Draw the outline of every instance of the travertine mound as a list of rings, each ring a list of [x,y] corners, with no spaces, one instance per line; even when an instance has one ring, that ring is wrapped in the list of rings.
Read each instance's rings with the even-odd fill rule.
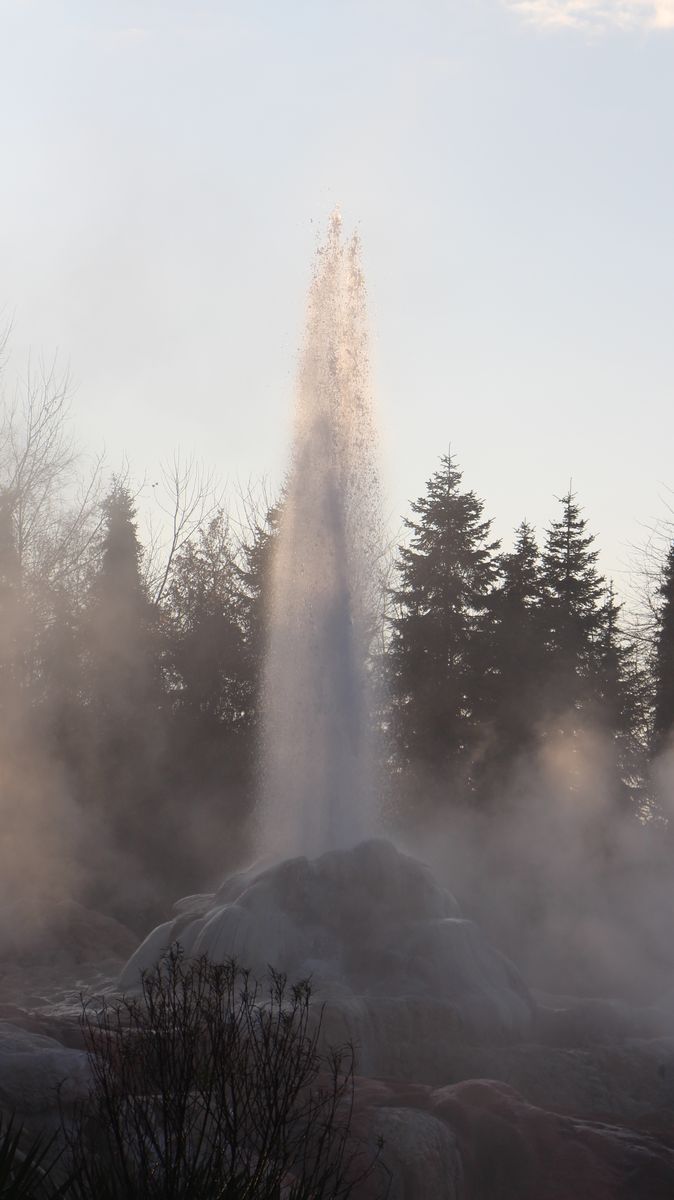
[[[331,851],[311,861],[303,856],[232,876],[215,895],[187,898],[176,905],[177,917],[153,930],[129,961],[119,983],[126,990],[137,985],[141,971],[153,965],[168,946],[179,942],[188,955],[207,954],[216,961],[232,957],[260,976],[269,966],[284,971],[293,981],[311,976],[315,995],[328,1002],[327,1025],[358,1040],[362,1049],[361,1070],[408,1072],[427,1041],[428,1054],[438,1055],[443,1042],[460,1038],[503,1041],[523,1038],[530,1029],[535,1005],[514,966],[490,946],[474,923],[461,917],[455,899],[435,882],[428,868],[384,840],[370,840],[348,850]]]

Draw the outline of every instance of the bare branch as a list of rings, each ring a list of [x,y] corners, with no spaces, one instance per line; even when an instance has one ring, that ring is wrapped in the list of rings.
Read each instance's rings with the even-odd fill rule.
[[[12,497],[12,512],[18,558],[24,574],[40,577],[43,582],[61,584],[92,552],[100,517],[98,506],[103,464],[102,456],[97,458],[83,484],[77,477],[79,455],[69,428],[69,376],[67,371],[59,373],[56,358],[48,365],[41,364],[36,372],[29,361],[25,378],[17,383],[11,402],[4,401],[0,410],[0,490]]]
[[[175,558],[183,546],[193,538],[223,506],[223,496],[215,481],[214,472],[192,457],[184,461],[177,450],[171,463],[162,465],[160,471],[160,482],[155,487],[157,507],[165,519],[164,527],[168,529],[167,540],[162,542],[159,534],[151,529],[151,561],[154,568],[151,584],[154,604],[160,604],[169,581]],[[155,566],[160,554],[163,560],[160,566]]]

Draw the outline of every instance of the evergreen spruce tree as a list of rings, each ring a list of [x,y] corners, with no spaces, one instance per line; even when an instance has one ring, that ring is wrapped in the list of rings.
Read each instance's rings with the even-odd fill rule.
[[[272,574],[274,553],[278,538],[283,505],[282,499],[269,507],[263,520],[255,524],[250,541],[243,548],[243,562],[239,569],[241,600],[242,624],[245,642],[252,724],[256,727],[259,720],[260,698],[265,657],[268,645],[270,608],[272,596]]]
[[[244,652],[238,572],[225,514],[220,512],[178,553],[172,570],[166,605],[171,625],[168,657],[174,677],[174,705],[197,720],[232,729],[246,719],[248,702],[245,675]]]
[[[138,535],[134,502],[127,485],[116,481],[103,506],[104,526],[99,568],[93,579],[84,616],[85,666],[89,722],[89,754],[86,776],[86,798],[107,827],[112,844],[128,859],[127,871],[137,870],[137,878],[124,880],[130,892],[143,886],[156,887],[174,870],[173,853],[179,850],[163,802],[164,733],[158,614],[148,597],[141,569],[142,551]],[[117,874],[106,880],[100,879],[94,895],[95,902],[112,905],[127,920],[133,910],[126,912]]]
[[[592,700],[595,692],[597,663],[605,617],[602,611],[605,583],[597,570],[598,551],[594,549],[594,536],[590,534],[574,494],[570,491],[561,500],[562,516],[548,529],[542,564],[543,598],[542,608],[548,660],[549,688],[548,704],[560,715],[582,709]]]
[[[670,547],[664,563],[658,593],[657,621],[654,645],[654,671],[653,749],[658,752],[674,734],[674,541]]]
[[[184,887],[199,886],[205,874],[219,875],[242,851],[241,833],[253,803],[252,775],[254,755],[250,713],[251,703],[243,625],[239,571],[226,514],[219,512],[177,554],[164,600],[166,619],[166,665],[170,680],[170,744],[168,755],[172,793],[177,811],[191,812],[189,835],[184,837],[185,863]],[[225,843],[200,834],[225,819],[228,835]]]
[[[390,618],[394,734],[402,764],[421,764],[436,771],[451,764],[469,780],[479,739],[480,709],[483,696],[486,642],[484,619],[497,570],[494,555],[499,543],[490,539],[491,522],[483,517],[483,504],[472,491],[461,490],[462,475],[448,454],[428,483],[426,493],[411,506],[415,517],[405,522],[410,542],[400,548],[397,566],[399,584],[392,590],[393,614]]]
[[[143,707],[156,677],[156,634],[157,615],[149,599],[141,571],[142,550],[137,530],[135,507],[128,486],[116,482],[103,504],[104,526],[99,569],[92,583],[88,608],[88,629],[92,668],[93,700],[97,718],[103,725],[109,720],[120,734],[122,725],[132,729],[137,721],[137,706]]]
[[[620,624],[622,606],[617,600],[612,580],[610,581],[600,611],[600,630],[596,650],[592,707],[588,710],[588,718],[613,739],[614,753],[613,762],[610,766],[614,774],[614,795],[636,809],[643,801],[645,770],[645,686],[644,673],[633,646],[625,637]]]
[[[605,757],[605,779],[616,802],[639,805],[643,783],[643,749],[639,734],[642,682],[633,651],[620,630],[620,608],[611,583],[608,587],[596,567],[598,555],[594,538],[571,491],[561,499],[562,517],[549,528],[543,559],[543,613],[548,663],[547,695],[542,710],[548,729],[573,740],[581,731],[601,734]],[[569,762],[573,779],[572,757]]]
[[[93,587],[93,596],[99,607],[113,616],[133,621],[145,619],[149,610],[149,603],[141,571],[142,550],[138,534],[134,501],[127,484],[115,482],[108,496],[103,503],[104,521],[104,531],[99,572]]]
[[[631,648],[623,636],[620,625],[621,604],[617,600],[612,579],[606,590],[603,604],[600,609],[600,629],[596,647],[595,694],[595,703],[603,723],[619,736],[627,732],[632,724],[631,676],[633,672]]]
[[[484,715],[492,721],[493,739],[490,755],[492,771],[505,768],[533,742],[536,733],[547,670],[547,658],[541,605],[543,590],[540,555],[533,528],[524,520],[516,531],[514,549],[498,558],[499,578],[490,598],[487,622],[490,690]]]

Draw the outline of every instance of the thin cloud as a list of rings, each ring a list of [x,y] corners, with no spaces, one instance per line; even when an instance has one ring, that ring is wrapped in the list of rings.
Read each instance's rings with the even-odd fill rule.
[[[135,26],[114,28],[105,27],[101,28],[88,25],[76,27],[76,35],[84,42],[113,51],[121,50],[144,45],[152,36],[152,31],[146,27]]]
[[[504,0],[506,6],[529,22],[545,29],[577,29],[592,32],[608,31],[612,29],[625,30],[674,30],[674,0]]]
[[[110,43],[117,46],[125,46],[137,44],[146,41],[150,36],[150,30],[143,27],[129,27],[109,31],[107,37]]]

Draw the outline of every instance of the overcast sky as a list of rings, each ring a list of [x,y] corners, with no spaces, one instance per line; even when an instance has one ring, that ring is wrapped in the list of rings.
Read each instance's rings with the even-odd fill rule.
[[[388,510],[394,523],[421,490],[449,443],[504,539],[524,515],[543,529],[571,478],[602,545],[604,569],[617,576],[674,482],[674,305],[674,0],[164,0],[0,0],[0,309],[14,321],[10,372],[23,370],[28,352],[69,365],[76,385],[73,405],[81,440],[90,448],[105,444],[113,465],[126,453],[137,476],[152,475],[176,445],[203,457],[227,480],[282,475],[306,285],[318,233],[335,203],[362,237],[371,304],[375,372]]]

